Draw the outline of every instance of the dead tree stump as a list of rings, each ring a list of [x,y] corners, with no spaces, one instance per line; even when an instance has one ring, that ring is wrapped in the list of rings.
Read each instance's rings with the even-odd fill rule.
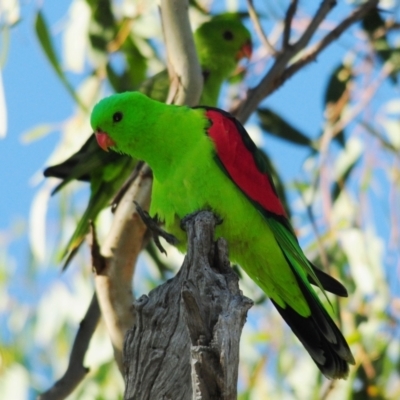
[[[127,333],[124,346],[124,359],[126,390],[124,399],[149,400],[236,399],[238,371],[240,337],[247,313],[253,302],[241,294],[238,284],[238,277],[230,267],[226,243],[222,238],[214,243],[213,236],[217,218],[210,212],[200,212],[186,218],[183,224],[188,234],[188,252],[179,273],[172,279],[150,292],[148,296],[144,295],[135,302],[136,323]]]

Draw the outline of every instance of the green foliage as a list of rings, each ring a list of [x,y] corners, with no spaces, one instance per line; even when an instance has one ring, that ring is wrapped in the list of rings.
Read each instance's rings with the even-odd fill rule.
[[[353,79],[353,73],[350,66],[340,63],[333,71],[329,79],[325,94],[324,102],[326,111],[325,115],[328,123],[333,125],[339,121],[349,102],[350,98],[350,85]],[[334,138],[341,146],[345,146],[345,140],[344,131],[340,130],[336,134]]]
[[[398,99],[399,44],[399,16],[395,9],[385,12],[375,9],[339,43],[343,51],[325,73],[320,99],[323,112],[311,108],[303,120],[318,112],[321,124],[304,131],[296,127],[305,125],[289,103],[286,112],[274,111],[263,103],[257,109],[257,129],[274,136],[302,151],[304,162],[288,179],[282,171],[291,161],[284,152],[276,154],[272,148],[264,149],[267,165],[273,170],[274,180],[290,214],[301,243],[311,261],[340,280],[348,288],[349,298],[338,301],[330,297],[334,314],[353,350],[357,363],[347,381],[328,383],[323,380],[307,355],[252,281],[239,269],[244,294],[258,301],[249,316],[242,339],[239,391],[239,399],[400,399],[400,347],[398,343],[399,303],[398,269],[399,246],[400,158],[400,103]],[[16,261],[10,257],[10,248],[20,237],[29,235],[25,224],[10,227],[0,232],[0,321],[5,328],[0,337],[0,398],[27,398],[46,389],[64,373],[73,339],[93,291],[87,250],[80,251],[70,272],[60,277],[58,271],[57,254],[71,235],[87,201],[80,185],[69,185],[59,198],[49,200],[50,193],[56,184],[47,182],[38,189],[32,206],[31,247],[26,265],[15,277]],[[26,137],[30,141],[57,129],[60,134],[60,141],[46,165],[61,162],[81,147],[91,133],[87,115],[95,102],[110,88],[117,92],[134,89],[165,66],[166,62],[160,60],[163,48],[158,12],[154,2],[132,2],[134,8],[128,8],[127,2],[86,0],[70,2],[72,6],[86,7],[88,17],[80,32],[85,47],[73,54],[67,52],[61,63],[60,49],[45,18],[47,2],[35,15],[34,28],[39,44],[60,82],[79,107],[68,120],[55,124],[49,112],[49,119],[31,130]],[[105,326],[101,325],[92,342],[85,363],[91,371],[70,398],[122,398],[123,385],[115,365]],[[135,293],[139,296],[175,273],[180,260],[173,249],[168,249],[169,259],[150,246],[151,260],[146,254],[139,264],[135,284]],[[268,4],[261,12],[269,17],[261,20],[265,32],[272,38],[284,15]],[[264,63],[263,50],[259,48],[245,80],[253,87],[270,64]],[[81,83],[77,87],[64,65],[74,57],[83,59],[85,67],[77,73]],[[207,2],[191,1],[193,25],[200,23],[209,12]],[[231,105],[244,94],[244,82],[227,88],[223,104]],[[107,209],[101,216],[98,229],[100,240],[107,236],[111,213]],[[57,207],[57,218],[48,217],[46,242],[41,235],[47,207]],[[300,20],[296,26],[304,26],[304,15],[310,10],[305,6],[294,16]],[[283,89],[290,95],[292,81],[287,81]],[[50,276],[43,285],[44,264]],[[16,287],[27,296],[23,300],[16,295]],[[9,22],[15,30],[24,23]],[[78,21],[71,19],[71,26],[78,27]],[[306,68],[318,68],[318,62]],[[291,34],[300,34],[296,27]]]
[[[257,110],[257,114],[260,120],[260,125],[265,132],[277,137],[284,139],[294,144],[308,147],[312,147],[312,143],[311,139],[294,127],[283,118],[275,112],[267,108],[261,108]]]
[[[60,80],[64,85],[67,90],[78,104],[84,108],[75,90],[68,81],[63,71],[55,51],[53,43],[48,30],[46,22],[41,12],[39,11],[36,16],[35,23],[35,28],[37,36],[40,42],[41,46],[47,57],[52,66],[57,74]]]
[[[366,14],[362,21],[362,26],[369,38],[371,46],[380,62],[385,63],[390,63],[392,71],[390,77],[393,84],[397,84],[398,80],[396,75],[400,70],[400,49],[399,45],[393,46],[390,44],[387,32],[386,21],[378,8],[374,8]]]

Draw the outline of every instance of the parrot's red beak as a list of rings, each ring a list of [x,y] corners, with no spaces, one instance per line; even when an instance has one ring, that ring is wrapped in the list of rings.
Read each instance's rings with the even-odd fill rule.
[[[236,59],[240,61],[243,57],[244,58],[250,59],[252,54],[252,44],[250,40],[249,41],[245,43],[236,55]]]
[[[114,140],[109,137],[107,133],[100,131],[96,131],[95,133],[96,139],[98,144],[103,150],[108,152],[109,147],[115,146],[116,144]]]

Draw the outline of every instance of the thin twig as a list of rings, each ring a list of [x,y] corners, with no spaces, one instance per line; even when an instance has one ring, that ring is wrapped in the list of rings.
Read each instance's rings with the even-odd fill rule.
[[[329,45],[340,37],[342,33],[346,31],[352,24],[363,18],[365,14],[377,5],[379,1],[377,0],[370,0],[355,10],[346,18],[331,31],[319,42],[308,51],[301,59],[290,66],[286,70],[282,75],[282,83],[294,75],[297,71],[301,69],[306,65],[315,60],[318,55]]]
[[[114,53],[118,51],[123,45],[129,36],[131,32],[132,25],[135,18],[127,18],[122,21],[122,22],[121,26],[115,38],[107,44],[107,51],[111,53]]]
[[[71,394],[88,373],[89,369],[83,366],[83,361],[89,345],[92,336],[100,319],[100,310],[96,295],[94,294],[88,309],[84,318],[81,322],[72,348],[67,369],[63,377],[54,384],[49,390],[38,396],[38,400],[59,400],[64,399]]]
[[[330,269],[327,254],[325,250],[324,245],[321,238],[315,218],[314,213],[310,204],[308,204],[300,188],[300,185],[295,182],[295,186],[304,206],[306,209],[307,215],[309,219],[316,238],[318,250],[320,255],[323,268],[326,272],[330,273]]]
[[[393,71],[393,65],[386,63],[382,69],[379,77],[378,77],[364,90],[363,97],[353,108],[346,113],[345,117],[340,118],[335,124],[326,128],[321,138],[319,149],[321,156],[321,163],[328,159],[326,157],[331,140],[359,115],[373,99],[377,91],[382,85],[387,78]]]
[[[300,50],[306,47],[310,41],[312,37],[327,15],[337,4],[337,0],[324,0],[321,4],[317,12],[313,18],[303,34],[295,45],[298,49],[296,53]]]
[[[326,16],[336,4],[336,0],[324,0],[321,4],[314,17],[305,31],[298,41],[283,52],[279,54],[274,64],[259,84],[254,88],[249,90],[245,101],[241,103],[238,109],[234,112],[237,118],[243,123],[245,122],[263,99],[283,84],[282,76],[287,65],[293,57],[307,46],[311,38],[318,28]]]
[[[283,51],[289,47],[290,45],[291,26],[292,24],[293,18],[297,9],[298,1],[299,0],[291,0],[291,3],[286,14],[284,27],[283,38],[283,43],[282,47]]]
[[[364,345],[360,342],[357,346],[358,350],[358,357],[367,377],[370,380],[374,379],[377,375],[375,367],[372,362],[373,358],[374,355],[371,355],[369,351],[366,350]]]
[[[327,399],[329,395],[335,387],[337,382],[337,380],[326,381],[325,387],[319,399],[320,400],[325,400]]]
[[[262,27],[258,16],[257,13],[254,8],[253,1],[251,0],[247,0],[249,15],[253,23],[256,32],[264,46],[270,54],[271,53],[275,58],[278,54],[278,53],[269,40]]]
[[[295,185],[302,201],[306,209],[307,215],[311,223],[316,239],[318,251],[321,259],[321,263],[324,271],[331,275],[331,269],[329,263],[327,251],[326,251],[320,234],[318,228],[312,207],[312,205],[307,203],[299,187],[299,185]],[[340,329],[342,328],[341,307],[338,297],[335,297],[333,301],[334,301],[337,312],[337,322]],[[315,179],[313,185],[313,193],[317,192],[316,191],[316,183],[319,179]]]
[[[329,179],[324,179],[324,175],[329,175],[330,168],[328,164],[329,156],[329,149],[332,139],[349,124],[356,119],[359,114],[362,113],[374,97],[377,91],[393,70],[393,66],[389,63],[386,63],[382,69],[379,77],[374,80],[363,92],[363,98],[354,105],[351,110],[342,117],[333,125],[327,126],[323,133],[320,141],[319,150],[320,156],[319,161],[320,181],[319,183],[321,188],[323,216],[330,226],[331,218],[332,203],[331,199],[330,186],[328,185]]]
[[[322,22],[322,17],[326,16],[330,9],[329,7],[333,7],[335,2],[329,1],[325,1],[321,4],[320,8],[304,34],[295,45],[291,46],[282,53],[277,59],[275,63],[262,80],[255,88],[249,90],[246,98],[237,108],[234,112],[235,116],[243,123],[247,120],[250,115],[254,112],[262,100],[284,84],[284,82],[316,58],[329,44],[338,39],[341,34],[353,24],[362,18],[368,11],[377,6],[379,0],[370,0],[361,5],[340,23],[318,43],[301,59],[285,69],[291,58],[306,46],[312,35],[318,27],[317,21]]]

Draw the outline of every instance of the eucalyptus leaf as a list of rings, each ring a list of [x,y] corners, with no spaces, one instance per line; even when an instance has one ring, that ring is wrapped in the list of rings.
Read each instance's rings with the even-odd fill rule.
[[[260,120],[260,124],[263,130],[267,133],[285,140],[295,144],[312,148],[313,146],[311,139],[306,135],[289,123],[283,119],[280,115],[268,108],[260,108],[257,110],[257,114]]]
[[[398,84],[397,74],[400,70],[400,48],[391,45],[388,39],[385,20],[382,16],[381,10],[377,7],[375,7],[367,13],[363,19],[361,24],[369,39],[378,59],[383,63],[390,62],[393,68],[393,71],[390,75],[390,79],[394,84]]]
[[[39,10],[36,15],[35,22],[35,30],[40,43],[42,48],[46,55],[49,61],[59,78],[64,85],[67,90],[77,103],[84,109],[86,108],[76,94],[74,89],[68,81],[62,69],[54,48],[54,44],[53,43],[48,29],[47,24],[41,12]]]

